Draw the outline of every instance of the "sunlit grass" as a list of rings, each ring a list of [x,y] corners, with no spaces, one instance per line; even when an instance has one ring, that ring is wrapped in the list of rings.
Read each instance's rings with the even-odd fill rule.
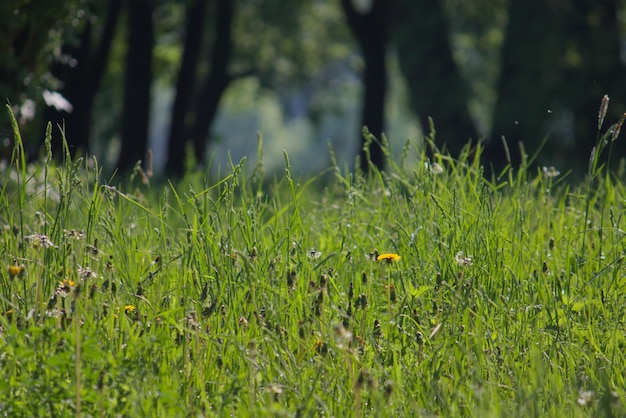
[[[436,153],[430,160],[422,153],[416,169],[391,160],[386,172],[347,173],[335,165],[331,173],[300,181],[294,177],[285,155],[285,175],[273,181],[264,178],[261,166],[249,177],[243,161],[232,166],[231,173],[216,179],[207,174],[189,175],[177,184],[147,185],[139,180],[102,182],[95,161],[68,161],[58,166],[48,159],[26,167],[18,138],[12,162],[3,168],[0,217],[3,266],[0,276],[0,411],[8,416],[225,416],[584,416],[624,416],[625,353],[624,189],[622,183],[597,167],[582,186],[567,186],[555,170],[505,172],[501,179],[486,179],[475,153],[465,152],[458,161]]]

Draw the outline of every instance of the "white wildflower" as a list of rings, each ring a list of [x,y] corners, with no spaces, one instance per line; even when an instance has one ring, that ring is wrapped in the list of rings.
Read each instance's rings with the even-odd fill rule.
[[[456,253],[455,258],[456,263],[463,266],[470,266],[473,264],[472,257],[470,256],[465,256],[464,251],[460,251]]]
[[[24,237],[24,240],[32,245],[33,248],[39,248],[43,247],[44,248],[55,247],[54,243],[49,239],[49,237],[43,234],[36,233],[31,235]]]
[[[560,171],[559,171],[553,166],[548,167],[544,166],[543,165],[542,170],[544,177],[548,178],[552,178],[556,177],[560,175]]]

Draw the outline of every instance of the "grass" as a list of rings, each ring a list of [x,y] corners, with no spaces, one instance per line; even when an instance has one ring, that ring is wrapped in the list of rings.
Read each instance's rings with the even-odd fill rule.
[[[469,146],[457,161],[436,153],[430,161],[420,147],[417,166],[389,158],[386,172],[350,173],[335,164],[330,173],[301,181],[293,177],[287,155],[284,176],[268,181],[260,165],[248,176],[245,161],[232,165],[230,173],[216,180],[207,174],[190,174],[179,183],[158,186],[141,183],[141,175],[130,181],[102,182],[96,160],[53,162],[47,150],[39,163],[26,165],[18,129],[12,160],[1,170],[0,240],[4,265],[0,277],[0,413],[6,416],[503,416],[624,416],[626,391],[624,229],[625,186],[597,161],[581,186],[568,186],[555,171],[506,170],[499,178],[487,179]],[[45,143],[48,150],[52,131],[48,130]]]

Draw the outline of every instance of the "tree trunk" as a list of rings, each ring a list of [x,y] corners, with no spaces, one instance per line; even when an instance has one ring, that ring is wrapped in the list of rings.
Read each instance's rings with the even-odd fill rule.
[[[469,90],[453,58],[450,42],[448,25],[441,2],[437,0],[398,0],[394,12],[395,34],[400,70],[408,84],[411,105],[418,116],[425,132],[429,127],[429,116],[433,120],[436,131],[436,143],[444,145],[452,156],[457,156],[471,138],[477,139],[477,132],[468,110]]]
[[[76,122],[76,128],[72,132],[79,142],[78,145],[88,149],[90,137],[93,105],[108,63],[109,57],[116,31],[122,6],[121,0],[111,0],[108,7],[104,26],[100,35],[100,41],[96,49],[95,55],[90,58],[90,62],[88,76],[88,80],[84,86],[84,91],[79,106],[79,111],[73,120]]]
[[[84,100],[81,96],[88,81],[89,69],[89,55],[91,47],[92,32],[93,28],[90,22],[86,23],[77,45],[65,44],[61,46],[61,54],[51,67],[51,73],[60,83],[59,93],[71,104],[71,109],[57,107],[53,104],[49,104],[45,107],[43,120],[44,126],[50,121],[55,130],[51,143],[53,155],[58,159],[62,159],[65,153],[61,136],[56,134],[57,126],[64,128],[65,135],[70,153],[73,157],[79,149],[86,151],[87,142],[73,133],[77,123],[81,123],[76,117],[84,115],[83,110]]]
[[[498,97],[495,105],[490,142],[485,145],[484,163],[493,165],[498,173],[507,163],[501,137],[504,137],[509,148],[512,165],[517,166],[521,161],[520,143],[524,143],[524,150],[531,153],[535,151],[548,132],[549,119],[553,116],[549,111],[558,111],[556,97],[561,81],[563,63],[559,58],[564,45],[561,10],[548,6],[544,0],[530,0],[523,2],[513,1],[509,2],[509,22],[502,50],[501,70],[497,89]]]
[[[206,150],[209,133],[217,113],[218,105],[224,92],[232,79],[228,73],[228,66],[232,51],[232,24],[234,13],[234,7],[231,0],[217,0],[216,25],[216,34],[211,57],[211,67],[200,93],[195,112],[196,116],[191,133],[193,141],[194,153],[199,162],[204,163],[206,156]]]
[[[91,123],[91,115],[95,96],[99,88],[108,59],[121,7],[121,0],[112,0],[109,5],[100,37],[100,40],[93,54],[92,36],[94,29],[93,25],[88,21],[81,36],[80,43],[76,48],[65,44],[62,48],[63,54],[76,61],[74,66],[66,62],[55,62],[51,71],[61,82],[62,86],[59,91],[73,106],[73,111],[69,113],[47,106],[44,118],[44,123],[51,121],[54,125],[65,126],[66,137],[72,156],[80,149],[88,154]],[[53,139],[53,154],[59,156],[63,155],[64,151],[59,137],[55,135]]]
[[[124,99],[121,126],[121,150],[118,162],[118,168],[123,171],[131,169],[139,160],[143,160],[146,154],[148,141],[150,104],[150,91],[152,79],[152,52],[154,44],[153,21],[153,4],[151,0],[128,0],[128,47],[125,64]]]
[[[357,11],[351,0],[342,0],[342,6],[351,30],[357,41],[363,55],[364,62],[363,83],[364,91],[362,113],[362,125],[367,127],[370,132],[377,138],[379,142],[371,142],[368,151],[364,150],[365,138],[361,135],[361,144],[360,159],[361,169],[366,173],[369,169],[369,162],[379,169],[383,169],[385,164],[384,155],[381,146],[382,136],[384,129],[384,123],[385,103],[387,88],[386,48],[388,42],[389,20],[389,2],[385,0],[374,0],[369,11],[362,13]]]
[[[206,0],[195,0],[187,6],[186,29],[182,61],[177,80],[175,100],[173,106],[169,137],[169,150],[166,171],[170,174],[179,176],[183,174],[184,166],[186,143],[190,137],[191,119],[189,113],[196,80],[196,71],[204,30],[204,24],[206,8]]]
[[[557,166],[562,171],[574,169],[574,178],[580,178],[585,173],[591,150],[596,143],[598,124],[597,116],[602,95],[607,94],[612,98],[605,124],[614,123],[626,109],[626,84],[622,81],[624,68],[620,60],[619,36],[616,1],[592,2],[573,0],[562,2],[547,2],[540,0],[530,0],[525,2],[510,1],[509,24],[503,47],[502,64],[492,131],[492,139],[485,152],[485,160],[500,169],[505,165],[500,137],[506,137],[514,167],[521,159],[518,143],[523,143],[527,154],[535,153],[542,141],[547,137],[536,164]],[[613,155],[622,156],[625,150],[623,141],[614,143]]]

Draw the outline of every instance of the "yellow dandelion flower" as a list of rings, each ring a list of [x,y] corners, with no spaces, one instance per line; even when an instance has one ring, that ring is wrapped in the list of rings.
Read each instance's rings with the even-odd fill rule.
[[[135,311],[135,309],[134,305],[126,305],[124,308],[125,313],[128,314]]]
[[[22,266],[12,265],[10,265],[7,269],[8,273],[11,278],[14,278],[20,275],[21,275],[23,268]]]
[[[76,287],[76,282],[70,279],[66,279],[61,282],[59,282],[59,285],[61,288],[68,289]]]
[[[379,262],[383,262],[390,263],[401,260],[401,256],[397,254],[393,253],[385,253],[380,255],[375,259]]]

